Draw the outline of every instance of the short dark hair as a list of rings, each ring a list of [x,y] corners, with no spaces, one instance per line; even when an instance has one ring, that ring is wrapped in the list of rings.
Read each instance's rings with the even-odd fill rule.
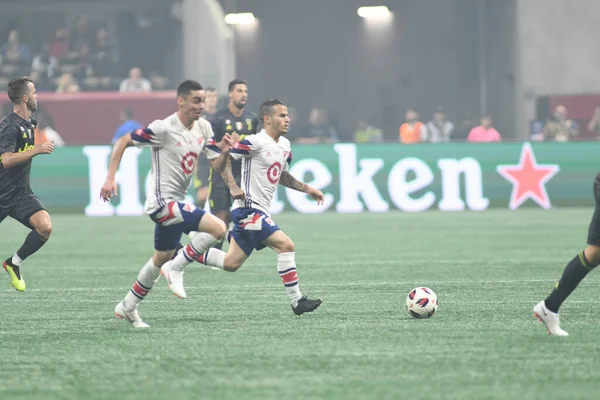
[[[32,79],[26,75],[22,77],[16,78],[12,80],[8,84],[8,91],[7,91],[9,99],[15,104],[19,104],[23,96],[28,93],[28,84],[29,82],[33,83]]]
[[[286,106],[283,102],[278,99],[271,99],[264,101],[261,105],[259,109],[259,119],[264,122],[264,117],[267,115],[272,115],[276,106],[279,105]]]
[[[236,85],[241,84],[248,86],[246,81],[242,79],[235,79],[231,81],[230,82],[228,86],[228,92],[229,92],[233,91]]]
[[[193,91],[200,90],[204,90],[203,86],[198,82],[193,80],[186,80],[179,85],[177,89],[177,96],[180,97],[184,97],[188,95]]]
[[[216,88],[215,88],[211,86],[207,87],[205,89],[206,92],[215,92],[217,91]]]

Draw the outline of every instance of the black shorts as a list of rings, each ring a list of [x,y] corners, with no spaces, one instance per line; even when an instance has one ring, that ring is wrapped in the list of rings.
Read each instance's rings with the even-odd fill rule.
[[[223,211],[230,211],[232,204],[232,200],[230,192],[227,187],[211,186],[209,196],[211,213]]]
[[[0,206],[0,223],[8,216],[18,221],[25,226],[31,229],[33,229],[29,222],[30,217],[41,210],[45,210],[45,208],[37,196],[31,192],[29,192],[15,199],[13,203],[6,206]]]

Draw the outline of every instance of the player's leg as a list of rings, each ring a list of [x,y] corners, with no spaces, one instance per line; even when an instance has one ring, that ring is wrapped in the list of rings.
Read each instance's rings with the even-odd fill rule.
[[[198,261],[204,252],[217,243],[222,240],[225,235],[226,229],[225,224],[218,218],[198,208],[180,203],[182,205],[181,211],[184,221],[184,227],[183,232],[188,233],[192,231],[198,231],[199,233],[193,236],[187,246],[171,260],[163,265],[161,269],[163,274],[167,280],[169,287],[177,297],[185,298],[186,294],[183,284],[183,275],[185,267],[194,261]]]
[[[181,223],[166,226],[156,223],[154,237],[154,252],[152,257],[144,264],[139,272],[136,280],[125,297],[115,308],[114,312],[118,318],[127,320],[136,328],[147,328],[150,326],[141,320],[138,309],[140,302],[149,294],[152,288],[159,278],[162,265],[171,259],[173,253],[181,237],[183,228]]]
[[[588,232],[587,247],[573,258],[566,266],[560,279],[556,284],[555,288],[545,300],[537,304],[534,308],[534,314],[540,321],[544,322],[550,335],[565,336],[569,334],[560,328],[559,317],[559,309],[563,303],[590,271],[600,264],[600,174],[597,174],[594,184],[594,193],[596,205],[589,227]]]
[[[14,288],[19,291],[23,291],[27,288],[22,275],[21,267],[21,263],[30,256],[39,250],[48,240],[52,231],[52,223],[49,215],[40,201],[36,196],[31,193],[21,198],[18,203],[9,214],[13,218],[22,224],[31,229],[24,242],[12,257],[5,260],[3,265],[5,270],[9,273]]]
[[[214,215],[219,219],[225,223],[226,228],[229,227],[231,220],[231,213],[230,211],[232,203],[231,202],[231,197],[228,188],[216,187],[211,187],[210,189],[209,196],[211,212]],[[221,249],[223,245],[224,238],[212,247]]]
[[[275,230],[269,237],[262,241],[263,244],[274,250],[277,254],[277,267],[280,277],[291,302],[292,308],[295,314],[300,315],[306,312],[312,312],[323,303],[320,299],[313,300],[303,296],[300,290],[295,260],[295,246],[291,239],[281,230]]]

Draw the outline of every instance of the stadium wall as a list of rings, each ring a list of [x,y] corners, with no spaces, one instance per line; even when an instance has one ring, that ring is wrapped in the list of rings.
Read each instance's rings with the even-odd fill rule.
[[[294,145],[293,161],[290,170],[293,175],[321,189],[326,196],[325,205],[320,207],[301,193],[280,187],[271,210],[274,214],[290,210],[306,213],[318,213],[328,211],[344,213],[401,211],[418,212],[429,210],[454,211],[483,211],[491,208],[550,207],[589,206],[593,205],[592,184],[597,170],[596,155],[600,144],[595,143],[546,143],[452,144],[402,145],[398,144],[362,145],[343,143],[332,145]],[[98,196],[105,177],[111,148],[107,146],[85,146],[56,149],[54,155],[37,157],[33,163],[31,183],[34,190],[52,212],[84,213],[89,216],[125,216],[142,215],[151,162],[149,149],[127,149],[118,174],[119,196],[110,203],[103,203]],[[194,191],[190,188],[188,201],[192,200]]]

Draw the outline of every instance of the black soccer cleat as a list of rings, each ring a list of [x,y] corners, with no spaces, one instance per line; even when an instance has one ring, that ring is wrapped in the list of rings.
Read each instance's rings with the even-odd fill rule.
[[[297,306],[292,308],[293,312],[297,315],[301,315],[307,312],[311,312],[317,309],[323,302],[319,299],[313,300],[309,299],[305,296],[298,300]]]

